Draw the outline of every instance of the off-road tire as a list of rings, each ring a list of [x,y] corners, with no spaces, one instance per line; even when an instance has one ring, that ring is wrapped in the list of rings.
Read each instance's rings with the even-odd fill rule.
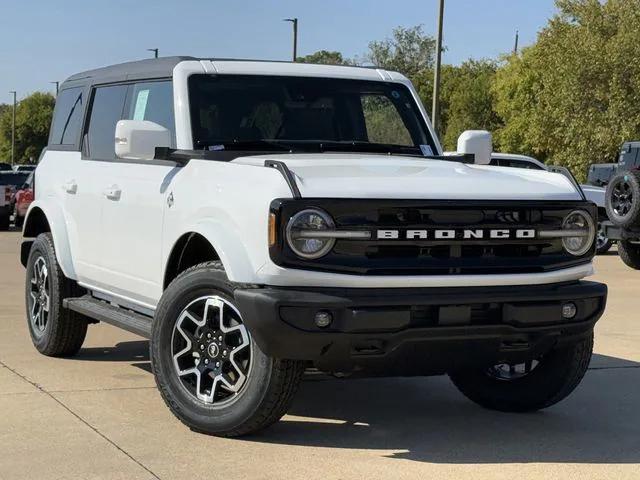
[[[636,170],[629,170],[620,172],[613,176],[607,187],[605,195],[605,204],[607,215],[613,224],[619,227],[626,228],[640,224],[640,171]],[[619,206],[617,211],[615,197],[621,185],[625,185],[630,197],[626,211],[620,212]]]
[[[174,367],[171,352],[172,333],[181,311],[194,300],[206,295],[216,295],[233,303],[235,285],[228,280],[221,262],[213,261],[194,266],[180,274],[169,286],[164,293],[155,312],[150,348],[151,363],[156,382],[164,401],[177,418],[194,431],[225,437],[235,437],[254,433],[278,421],[286,412],[294,397],[304,369],[304,362],[272,358],[264,354],[251,338],[252,356],[251,365],[246,381],[231,404],[219,406],[201,401],[185,390]]]
[[[638,270],[640,270],[640,244],[635,244],[631,243],[627,240],[622,240],[618,242],[618,252],[620,257],[625,264],[631,268]]]
[[[79,295],[80,290],[76,283],[65,277],[57,261],[53,239],[50,233],[43,233],[38,236],[31,247],[27,263],[25,285],[25,300],[28,325],[33,344],[40,353],[47,356],[62,357],[75,355],[80,349],[86,336],[88,324],[87,319],[81,315],[63,307],[63,299]],[[48,320],[42,332],[37,331],[31,320],[30,302],[31,282],[33,274],[34,265],[38,258],[43,258],[46,265],[50,301],[49,306]]]
[[[450,375],[454,384],[470,400],[488,409],[506,412],[530,412],[550,407],[567,397],[579,384],[587,371],[593,348],[593,332],[588,337],[576,343],[556,348],[543,356],[538,366],[527,375],[511,380],[498,379],[488,375],[486,370],[480,370],[456,373]]]

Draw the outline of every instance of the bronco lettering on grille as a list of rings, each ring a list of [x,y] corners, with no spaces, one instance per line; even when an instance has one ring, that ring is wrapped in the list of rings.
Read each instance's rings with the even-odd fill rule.
[[[489,239],[492,240],[517,239],[532,239],[536,237],[536,230],[532,229],[429,229],[431,230],[423,229],[418,230],[414,229],[403,230],[391,229],[377,230],[376,238],[380,240],[479,240]]]

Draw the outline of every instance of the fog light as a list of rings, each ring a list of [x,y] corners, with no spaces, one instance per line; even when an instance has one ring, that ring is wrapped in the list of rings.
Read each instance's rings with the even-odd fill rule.
[[[314,320],[316,325],[320,328],[325,328],[329,326],[332,322],[333,318],[331,313],[326,311],[318,311],[315,315],[315,316]]]
[[[577,309],[576,305],[572,302],[569,302],[562,305],[562,317],[566,319],[571,319],[575,317],[577,313]]]

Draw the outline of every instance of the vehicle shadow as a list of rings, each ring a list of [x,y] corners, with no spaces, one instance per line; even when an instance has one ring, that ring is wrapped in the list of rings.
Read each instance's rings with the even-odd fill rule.
[[[146,340],[141,340],[137,341],[132,341],[118,342],[115,346],[101,347],[88,347],[82,348],[78,354],[74,358],[79,360],[98,361],[121,362],[142,362],[149,361],[149,342]]]
[[[485,410],[465,399],[446,377],[339,379],[312,371],[308,371],[285,420],[258,434],[246,437],[246,441],[317,447],[379,450],[389,457],[422,462],[466,464],[499,463],[640,463],[640,363],[614,357],[594,354],[588,373],[580,386],[568,399],[545,411],[528,414],[508,414]],[[121,342],[112,347],[83,348],[76,357],[80,360],[130,362],[132,366],[151,373],[147,340]]]
[[[335,448],[383,450],[390,457],[423,462],[461,464],[506,463],[639,463],[640,457],[640,364],[595,354],[591,369],[576,392],[562,403],[545,411],[528,414],[508,414],[484,410],[464,398],[446,377],[311,381],[303,382],[287,418],[265,431],[247,439],[251,441],[279,444]]]

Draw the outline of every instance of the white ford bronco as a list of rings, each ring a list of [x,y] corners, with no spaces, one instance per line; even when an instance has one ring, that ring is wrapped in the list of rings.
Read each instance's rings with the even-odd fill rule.
[[[491,142],[487,132],[465,132],[459,142],[459,155],[445,157],[423,106],[410,82],[398,73],[371,68],[174,57],[129,63],[76,74],[61,84],[48,143],[35,173],[35,198],[25,219],[21,257],[26,269],[27,320],[34,345],[44,355],[69,356],[80,350],[89,324],[105,322],[150,338],[151,364],[161,394],[172,412],[191,429],[223,436],[248,434],[275,422],[287,411],[305,367],[338,375],[448,375],[465,396],[485,407],[503,411],[529,411],[547,407],[565,398],[581,382],[593,350],[593,327],[605,309],[606,285],[582,280],[591,274],[597,210],[569,175],[490,166]]]

